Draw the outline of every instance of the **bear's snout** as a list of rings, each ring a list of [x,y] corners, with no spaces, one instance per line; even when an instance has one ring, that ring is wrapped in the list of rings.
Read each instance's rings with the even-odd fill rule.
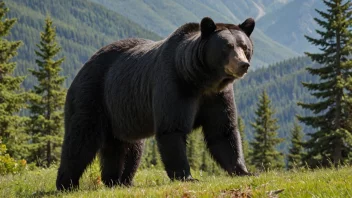
[[[241,69],[242,67],[242,69],[247,71],[250,66],[251,65],[247,62],[240,62],[239,65]]]

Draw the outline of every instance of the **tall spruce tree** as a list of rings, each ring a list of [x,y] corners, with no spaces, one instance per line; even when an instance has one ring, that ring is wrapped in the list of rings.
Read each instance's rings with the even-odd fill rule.
[[[207,155],[207,153],[205,149],[203,148],[204,150],[202,152],[202,157],[201,161],[200,170],[204,171],[208,171],[210,162],[208,161],[210,161]]]
[[[29,107],[31,114],[31,120],[29,126],[29,132],[32,136],[32,147],[31,160],[36,161],[38,165],[49,167],[53,160],[57,160],[60,153],[57,149],[61,147],[63,132],[63,109],[65,94],[65,90],[63,87],[64,77],[60,76],[61,68],[61,64],[64,60],[64,57],[54,61],[54,59],[61,49],[58,45],[55,39],[56,35],[51,19],[48,16],[45,22],[44,32],[40,34],[41,39],[40,44],[37,45],[38,49],[35,53],[39,58],[35,60],[38,66],[38,70],[29,70],[38,80],[38,85],[35,86],[30,95]]]
[[[202,145],[201,156],[201,161],[199,169],[210,174],[215,174],[222,173],[223,171],[220,167],[217,162],[215,162],[208,150],[207,151],[206,145]]]
[[[348,112],[352,112],[352,78],[349,78],[347,84],[346,88],[349,92],[348,98],[346,100],[347,106],[347,110]],[[349,113],[348,116],[347,125],[347,129],[348,131],[352,131],[352,113]],[[345,141],[348,142],[349,145],[352,145],[352,138],[350,138]],[[349,158],[352,158],[351,153],[348,155],[350,155]]]
[[[20,86],[24,79],[24,77],[15,77],[13,73],[16,66],[16,62],[11,62],[11,59],[17,54],[17,50],[23,42],[19,41],[9,41],[4,38],[9,34],[11,29],[16,22],[16,19],[3,18],[9,10],[3,1],[0,1],[0,137],[7,148],[10,155],[16,157],[22,157],[19,146],[22,142],[23,124],[24,118],[19,115],[19,111],[24,108],[25,100],[25,93],[21,90]]]
[[[310,73],[319,77],[320,79],[319,83],[302,83],[320,101],[313,103],[297,103],[304,108],[311,110],[315,115],[306,117],[298,116],[299,120],[317,130],[313,133],[309,134],[310,139],[305,145],[307,152],[306,160],[308,165],[313,167],[320,166],[330,166],[332,161],[333,165],[337,166],[341,163],[351,162],[352,142],[352,132],[348,125],[351,123],[351,113],[350,108],[351,104],[351,90],[352,64],[351,58],[352,52],[352,4],[350,0],[323,0],[327,7],[326,11],[316,10],[322,18],[314,20],[320,25],[321,29],[315,31],[319,34],[319,38],[313,38],[306,36],[309,42],[320,47],[320,53],[306,53],[312,60],[321,64],[320,68],[306,68]]]
[[[202,153],[201,145],[202,135],[200,130],[196,130],[198,131],[194,131],[188,135],[187,140],[187,148],[186,146],[187,155],[191,169],[195,170],[199,170],[200,167],[202,163]]]
[[[157,151],[156,142],[154,138],[150,138],[145,141],[145,143],[144,150],[141,162],[141,168],[149,168],[156,167],[158,163],[158,155]]]
[[[163,165],[161,159],[160,154],[158,150],[157,143],[154,137],[149,139],[147,139],[145,143],[145,148],[143,153],[142,164],[141,163],[142,168],[158,168],[156,169],[162,168]]]
[[[265,171],[271,169],[283,168],[283,154],[276,150],[277,145],[283,141],[282,139],[277,137],[277,131],[279,128],[277,125],[277,119],[273,119],[274,112],[270,104],[270,100],[266,92],[264,90],[258,102],[258,108],[255,113],[257,118],[256,118],[255,122],[251,124],[255,130],[254,141],[249,144],[252,146],[251,159],[251,164],[255,166],[257,169]]]
[[[150,163],[152,166],[153,167],[158,168],[162,168],[163,166],[161,159],[161,158],[158,148],[157,143],[155,138],[152,138],[151,141],[151,156]]]
[[[303,133],[301,128],[297,122],[295,120],[294,125],[294,126],[291,132],[291,145],[289,149],[289,152],[287,156],[288,165],[288,169],[291,169],[299,167],[303,165],[302,163],[303,149],[303,142],[302,137],[303,139]]]

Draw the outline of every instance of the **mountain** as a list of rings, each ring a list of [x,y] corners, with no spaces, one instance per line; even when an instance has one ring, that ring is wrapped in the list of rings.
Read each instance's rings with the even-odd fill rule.
[[[272,0],[268,4],[269,0],[252,0],[248,1],[243,0],[239,1],[223,0],[131,0],[127,1],[123,0],[90,0],[104,6],[128,18],[144,27],[165,37],[185,23],[190,22],[199,22],[205,16],[209,16],[213,18],[215,22],[221,22],[239,24],[249,17],[260,17],[263,9],[275,10],[290,1],[284,0]],[[292,50],[276,42],[265,34],[259,29],[255,29],[253,36],[255,48],[255,54],[252,62],[253,68],[258,68],[262,66],[299,55]]]
[[[132,0],[128,1],[120,0],[90,0],[103,5],[135,21],[161,35],[165,36],[169,34],[179,26],[187,22],[197,22],[205,16],[210,16],[215,20],[221,22],[225,21],[231,23],[239,23],[250,16],[258,19],[263,16],[268,12],[275,10],[287,4],[290,0],[241,0],[237,1],[229,0]]]
[[[239,115],[243,118],[246,128],[247,138],[252,139],[254,130],[251,126],[250,123],[255,121],[255,112],[257,108],[258,98],[262,91],[266,90],[272,103],[271,104],[276,113],[273,115],[278,119],[279,131],[278,129],[279,136],[286,140],[290,140],[290,132],[293,127],[294,118],[297,114],[306,116],[312,113],[297,106],[297,102],[300,101],[309,102],[316,101],[316,98],[312,97],[307,89],[302,86],[301,82],[317,82],[318,78],[310,74],[306,71],[306,67],[313,67],[318,66],[307,57],[302,57],[283,61],[265,68],[258,69],[253,72],[249,72],[244,78],[237,81],[234,86],[235,90],[235,99]],[[286,151],[289,142],[287,141],[279,147]],[[303,125],[303,131],[307,134],[313,130]]]
[[[245,18],[249,16],[251,16],[258,20],[259,19],[264,16],[268,13],[272,12],[280,8],[285,5],[292,0],[240,0],[236,1],[230,0],[223,0],[219,1],[207,1],[210,8],[211,7],[217,7],[217,5],[222,4],[226,6],[231,12],[232,14],[237,16],[239,18]]]
[[[314,17],[320,17],[318,13],[314,9],[322,10],[326,10],[324,3],[320,0],[295,0],[288,3],[279,9],[268,14],[259,19],[257,23],[257,27],[261,29],[265,34],[274,40],[291,49],[301,54],[306,51],[312,52],[313,51],[317,51],[317,47],[310,44],[304,37],[304,34],[314,38],[319,37],[314,29],[319,29],[318,24],[314,21]]]
[[[143,28],[139,25],[122,16],[99,5],[85,0],[64,1],[48,0],[5,0],[6,6],[10,8],[10,12],[8,13],[8,17],[14,17],[18,19],[18,23],[15,24],[8,39],[15,40],[22,40],[24,44],[19,50],[16,59],[17,63],[16,74],[24,75],[28,74],[28,68],[35,68],[35,55],[34,50],[37,49],[36,45],[40,39],[40,33],[43,29],[45,17],[48,15],[53,19],[53,23],[56,28],[58,41],[62,48],[60,57],[65,56],[65,60],[63,64],[64,69],[63,74],[68,77],[66,81],[66,87],[70,84],[77,72],[95,51],[107,44],[120,39],[130,37],[141,37],[156,40],[162,39],[159,36]],[[26,88],[30,87],[33,83],[33,77],[28,76],[24,84]]]

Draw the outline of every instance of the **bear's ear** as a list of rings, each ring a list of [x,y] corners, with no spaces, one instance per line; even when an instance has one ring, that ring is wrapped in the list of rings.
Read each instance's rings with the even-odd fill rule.
[[[246,34],[249,37],[253,31],[255,26],[255,22],[253,18],[249,18],[247,19],[241,24],[239,26]]]
[[[207,17],[206,17],[204,18],[203,18],[200,24],[201,32],[202,36],[208,36],[216,30],[216,26],[214,22],[211,18]]]

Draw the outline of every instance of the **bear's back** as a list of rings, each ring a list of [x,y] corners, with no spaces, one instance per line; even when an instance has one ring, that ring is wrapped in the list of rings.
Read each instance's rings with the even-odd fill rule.
[[[146,116],[137,113],[141,111],[135,108],[141,108],[149,115],[148,110],[149,108],[145,105],[147,102],[145,97],[148,92],[147,84],[141,82],[139,75],[146,72],[141,65],[138,66],[135,62],[140,54],[148,51],[147,48],[155,42],[144,39],[126,39],[115,42],[104,47],[97,51],[83,66],[73,81],[68,91],[65,106],[65,127],[67,131],[72,127],[69,120],[80,120],[85,114],[88,120],[84,120],[80,125],[90,128],[101,119],[109,120],[111,124],[114,120],[120,123],[118,128],[123,129],[128,128],[132,130],[138,130],[141,128],[152,128],[152,126],[138,126],[136,125],[130,126],[134,124],[125,120],[133,119],[135,123],[142,119],[146,121]],[[118,114],[109,115],[111,108],[118,108]],[[133,118],[125,119],[131,116],[135,114]],[[105,116],[99,117],[104,112]],[[115,104],[109,104],[109,101],[113,102]],[[112,93],[109,89],[114,89]],[[140,50],[137,50],[138,46]],[[122,122],[124,120],[127,122]]]
[[[104,79],[104,100],[112,126],[114,135],[117,137],[126,141],[131,141],[151,136],[155,133],[154,132],[152,101],[153,86],[160,73],[160,69],[158,68],[159,48],[163,41],[154,42],[149,40],[139,39],[120,41],[117,46],[122,49],[119,53],[115,55],[114,60],[110,62],[111,66],[108,70]]]

